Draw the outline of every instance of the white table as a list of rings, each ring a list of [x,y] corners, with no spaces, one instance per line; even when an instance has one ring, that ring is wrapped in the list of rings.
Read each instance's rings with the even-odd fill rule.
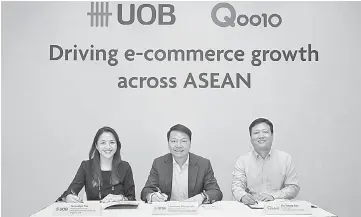
[[[187,217],[197,216],[212,217],[247,217],[262,216],[266,216],[262,209],[251,209],[247,206],[240,203],[236,201],[220,201],[213,204],[205,205],[201,206],[198,211],[198,215],[187,215]],[[115,209],[103,210],[102,216],[119,217],[152,217],[152,205],[141,202],[140,203],[137,209]],[[312,208],[312,215],[294,215],[300,217],[336,217],[336,216],[320,208]],[[32,217],[51,217],[55,203],[49,206],[30,216]],[[289,215],[284,215],[280,216],[276,215],[267,215],[270,217],[289,217]],[[88,203],[99,203],[94,201],[88,201]],[[153,215],[153,217],[163,217],[160,215]],[[171,215],[173,216],[180,217],[180,215]]]

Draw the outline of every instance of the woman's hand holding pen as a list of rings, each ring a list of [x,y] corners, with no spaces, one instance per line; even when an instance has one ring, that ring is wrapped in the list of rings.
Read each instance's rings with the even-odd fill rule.
[[[68,203],[81,203],[83,202],[81,198],[78,197],[76,193],[72,190],[71,189],[71,194],[69,194],[65,197],[65,201]]]

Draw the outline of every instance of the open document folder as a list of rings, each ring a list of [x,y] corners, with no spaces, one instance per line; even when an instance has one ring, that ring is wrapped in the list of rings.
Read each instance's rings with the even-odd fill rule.
[[[258,201],[258,202],[252,205],[246,205],[248,206],[252,209],[263,209],[266,203],[267,202]]]
[[[139,201],[117,201],[113,202],[101,203],[102,210],[103,209],[133,209],[138,207],[139,203]]]

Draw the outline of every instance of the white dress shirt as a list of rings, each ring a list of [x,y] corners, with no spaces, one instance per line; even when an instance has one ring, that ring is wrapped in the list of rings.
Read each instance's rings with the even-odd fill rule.
[[[188,199],[188,177],[189,157],[189,153],[186,161],[181,168],[180,166],[179,166],[173,156],[173,168],[172,183],[171,200],[174,201],[184,201],[182,200]]]
[[[235,199],[239,201],[246,194],[245,190],[248,188],[253,195],[264,193],[270,194],[276,199],[292,199],[296,197],[300,189],[295,168],[292,162],[291,156],[285,152],[277,150],[271,150],[264,160],[257,152],[253,150],[247,154],[238,158],[238,159],[233,172],[232,193]]]

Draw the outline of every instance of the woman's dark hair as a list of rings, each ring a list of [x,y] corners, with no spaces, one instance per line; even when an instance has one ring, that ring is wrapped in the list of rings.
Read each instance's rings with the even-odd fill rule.
[[[93,176],[93,185],[97,185],[97,186],[102,184],[102,180],[100,164],[100,154],[96,147],[99,138],[103,133],[107,132],[112,134],[116,140],[117,148],[116,152],[114,154],[112,162],[112,168],[111,173],[110,184],[114,185],[119,183],[119,176],[117,168],[121,160],[120,152],[121,148],[121,144],[119,140],[119,138],[115,130],[110,127],[105,126],[105,127],[100,128],[97,132],[94,138],[91,148],[89,152],[89,160],[93,159],[91,167]]]

